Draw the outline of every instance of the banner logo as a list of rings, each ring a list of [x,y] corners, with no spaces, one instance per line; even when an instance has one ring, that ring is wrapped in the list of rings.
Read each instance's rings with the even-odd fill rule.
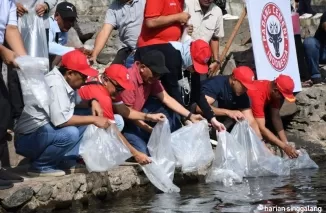
[[[264,8],[262,13],[261,20],[261,24],[260,26],[261,30],[262,40],[266,56],[271,65],[275,70],[280,72],[284,70],[288,63],[289,59],[289,43],[288,32],[285,20],[283,15],[280,9],[276,4],[272,3],[267,3]]]

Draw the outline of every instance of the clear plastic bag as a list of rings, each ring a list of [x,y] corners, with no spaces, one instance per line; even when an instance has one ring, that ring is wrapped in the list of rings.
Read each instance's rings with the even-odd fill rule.
[[[210,164],[214,158],[214,153],[211,146],[210,141],[208,124],[206,120],[205,120],[186,126],[185,126],[178,130],[174,132],[171,137],[171,143],[174,154],[177,160],[181,164],[182,170],[184,173],[197,171],[198,169],[203,168]]]
[[[35,57],[41,57],[48,58],[48,49],[46,31],[45,32],[44,22],[43,18],[38,16],[35,8],[37,4],[44,3],[44,0],[23,0],[17,1],[22,3],[24,7],[29,11],[20,17],[18,21],[19,30],[20,30],[23,42],[28,55]]]
[[[245,156],[242,162],[245,169],[245,177],[271,176],[277,175],[281,176],[285,176],[290,174],[290,170],[288,165],[284,164],[283,159],[277,156],[273,155],[263,143],[257,136],[247,121],[241,121],[236,124],[231,132],[235,139],[242,145],[244,154]]]
[[[287,156],[284,157],[284,162],[289,166],[291,170],[309,169],[318,169],[319,167],[309,156],[309,154],[303,149],[299,149],[301,150],[297,150],[299,154],[298,158],[292,159],[291,159]]]
[[[152,159],[152,163],[141,167],[146,175],[153,185],[159,189],[164,192],[178,192],[181,190],[177,186],[173,184],[174,173],[175,169],[175,158],[172,151],[171,144],[171,135],[169,123],[167,119],[163,122],[160,122],[156,124],[151,135],[148,145],[148,149]]]
[[[243,148],[234,138],[230,133],[225,131],[218,133],[218,141],[215,150],[215,158],[213,162],[212,167],[210,168],[206,177],[206,183],[213,182],[222,182],[226,186],[231,186],[235,183],[241,183],[244,176],[244,167],[242,162],[244,158]]]
[[[89,172],[103,172],[113,168],[124,162],[124,161],[132,156],[129,150],[123,143],[119,137],[115,129],[112,124],[107,130],[99,128],[94,125],[89,125],[85,131],[82,139],[80,143],[80,147],[79,154],[82,156],[87,168]]]
[[[50,89],[45,80],[44,74],[48,71],[49,62],[47,58],[42,58],[27,56],[22,56],[15,59],[15,62],[18,64],[19,68],[17,71],[23,95],[24,105],[24,111],[32,115],[36,112],[35,106],[42,109],[49,115],[49,107],[52,102],[52,94]]]

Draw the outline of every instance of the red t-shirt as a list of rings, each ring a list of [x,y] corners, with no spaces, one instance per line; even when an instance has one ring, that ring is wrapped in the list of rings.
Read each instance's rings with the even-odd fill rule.
[[[89,100],[94,98],[97,99],[103,111],[103,116],[111,120],[112,121],[114,121],[114,116],[112,104],[112,99],[109,93],[105,87],[99,84],[89,84],[91,85],[86,85],[82,87],[78,90],[79,96],[84,100]],[[96,78],[88,80],[88,82],[92,81],[95,82],[99,82],[99,78]]]
[[[155,18],[155,17],[172,15],[174,14],[181,13],[183,10],[184,0],[147,0],[144,13],[144,20],[138,42],[137,46],[139,47],[151,45],[156,44],[168,43],[170,41],[177,41],[180,39],[182,31],[182,27],[180,23],[175,22],[174,24],[164,27],[155,29],[151,29],[147,28],[145,24],[144,25],[146,19]]]
[[[251,107],[254,117],[259,118],[264,118],[265,116],[265,108],[268,104],[271,108],[281,109],[281,105],[280,101],[275,101],[271,100],[270,95],[270,90],[271,82],[267,80],[257,80],[253,83],[257,88],[257,90],[248,90],[248,92],[247,93],[250,99],[251,103]]]
[[[135,90],[124,90],[120,95],[121,98],[124,103],[134,109],[134,110],[141,111],[146,101],[150,95],[154,96],[162,92],[164,89],[160,82],[161,81],[156,81],[151,84],[145,84],[142,79],[139,72],[138,68],[136,64],[135,64],[130,68],[128,70],[129,75],[131,81],[134,85]]]

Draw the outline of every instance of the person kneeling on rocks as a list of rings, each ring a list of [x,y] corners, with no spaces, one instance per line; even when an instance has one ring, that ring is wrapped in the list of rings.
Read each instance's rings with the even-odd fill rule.
[[[165,120],[165,115],[161,113],[153,114],[146,114],[142,112],[137,111],[131,108],[126,106],[121,100],[119,96],[122,91],[127,91],[134,92],[134,86],[129,79],[128,71],[126,67],[120,64],[112,64],[105,69],[104,73],[97,76],[98,77],[90,78],[84,86],[80,88],[78,92],[81,98],[86,100],[93,99],[98,100],[103,110],[103,116],[109,119],[110,123],[116,123],[120,131],[122,131],[124,124],[122,117],[120,115],[127,119],[137,121],[146,121],[157,122]],[[151,162],[148,156],[138,151],[132,146],[128,142],[128,147],[133,155],[136,161],[141,164],[146,164]],[[126,140],[123,135],[118,135],[125,140]],[[119,114],[114,114],[115,111]]]
[[[49,114],[37,106],[29,106],[33,108],[29,113],[23,112],[15,127],[15,132],[18,138],[15,142],[16,152],[21,155],[31,160],[31,166],[28,171],[28,175],[33,176],[62,176],[66,174],[64,170],[73,169],[79,156],[79,147],[82,136],[88,125],[93,124],[100,128],[107,128],[110,124],[107,118],[101,117],[102,110],[98,102],[93,99],[76,104],[75,102],[76,94],[75,90],[79,89],[85,82],[88,76],[97,76],[98,72],[90,67],[86,56],[78,50],[74,50],[62,56],[62,64],[60,68],[55,68],[44,77],[51,91],[52,101],[49,108]],[[90,106],[94,115],[87,111]]]
[[[263,80],[256,80],[254,83],[256,90],[248,90],[248,94],[250,98],[251,102],[251,108],[256,121],[258,124],[260,131],[262,135],[267,141],[276,145],[282,149],[290,158],[294,158],[298,157],[298,154],[294,148],[288,144],[287,136],[286,136],[283,125],[280,115],[280,109],[285,99],[290,102],[294,102],[295,98],[293,94],[294,88],[294,83],[291,77],[282,74],[273,81]],[[266,119],[271,119],[274,128],[277,133],[278,137],[274,135],[272,131],[266,127],[266,123]]]
[[[249,89],[254,91],[257,88],[254,85],[254,73],[249,67],[241,66],[234,69],[232,74],[228,76],[219,75],[209,79],[205,80],[202,85],[201,91],[205,96],[213,111],[218,120],[222,122],[229,130],[234,125],[236,121],[246,119],[259,138],[262,138],[259,128],[253,116],[252,112],[250,108],[250,101],[248,96],[246,92]],[[197,106],[197,112],[199,109]]]
[[[137,111],[141,111],[145,113],[144,118],[149,121],[153,119],[151,113],[163,113],[169,121],[171,130],[172,132],[180,128],[181,124],[179,118],[179,114],[185,117],[192,122],[196,122],[202,120],[202,116],[193,114],[186,109],[174,99],[166,92],[158,79],[163,75],[169,73],[169,71],[165,65],[165,57],[159,50],[152,50],[147,52],[141,57],[140,61],[136,60],[132,67],[127,70],[131,81],[135,87],[135,91],[128,91],[126,90],[121,93],[121,99],[127,106]],[[145,122],[142,120],[126,120],[126,125],[124,131],[124,135],[131,144],[138,150],[144,153],[148,154],[147,145],[149,139],[155,123],[151,122]]]

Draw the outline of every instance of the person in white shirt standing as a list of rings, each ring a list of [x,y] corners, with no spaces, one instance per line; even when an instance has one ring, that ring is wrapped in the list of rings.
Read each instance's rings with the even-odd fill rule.
[[[27,55],[17,26],[16,8],[14,0],[1,0],[0,3],[0,57],[0,72],[2,69],[2,62],[11,67],[16,67],[15,58],[18,56]],[[8,92],[5,84],[1,74],[0,79],[0,119],[1,117],[0,126],[0,147],[6,142],[7,129],[10,123],[11,117],[11,107]],[[13,182],[19,182],[23,181],[23,178],[9,173],[2,169],[0,163],[0,190],[7,189],[13,187]],[[8,45],[11,49],[9,49],[2,44],[6,41]]]
[[[205,41],[210,44],[211,49],[212,53],[212,58],[210,62],[209,68],[209,72],[214,72],[220,69],[219,48],[219,39],[224,37],[223,15],[221,9],[211,0],[185,0],[185,7],[184,12],[189,13],[191,17],[188,23],[189,27],[188,32],[193,40],[201,39]]]

